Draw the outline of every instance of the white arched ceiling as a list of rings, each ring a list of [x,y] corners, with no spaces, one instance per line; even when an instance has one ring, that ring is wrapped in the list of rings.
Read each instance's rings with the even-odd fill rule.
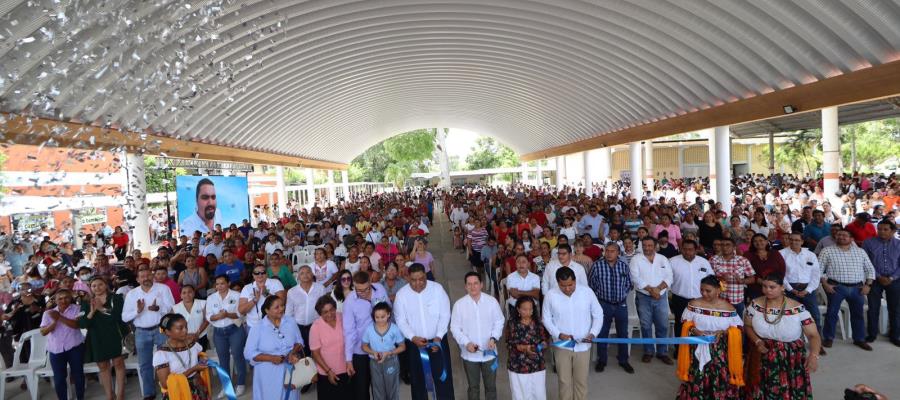
[[[896,0],[701,1],[623,0],[506,0],[364,1],[208,0],[202,1],[0,0],[0,109],[51,118],[109,124],[133,131],[150,130],[178,138],[314,159],[347,162],[371,145],[404,130],[436,126],[451,126],[491,134],[523,154],[816,81],[900,59],[900,3]]]

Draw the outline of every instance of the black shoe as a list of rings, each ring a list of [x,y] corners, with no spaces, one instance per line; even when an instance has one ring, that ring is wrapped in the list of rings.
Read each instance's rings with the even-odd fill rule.
[[[870,343],[872,343],[876,341],[877,337],[875,336],[866,336],[865,338],[865,342]]]
[[[309,384],[302,387],[301,386],[300,393],[303,394],[304,394],[308,392],[311,388],[312,384]]]
[[[890,342],[894,345],[898,347],[900,347],[900,339],[891,339]]]
[[[606,365],[602,363],[597,363],[595,366],[595,372],[602,373],[605,369],[605,367]]]
[[[635,371],[633,367],[627,362],[623,363],[618,364],[626,371],[624,372],[626,372],[630,374],[634,374]]]
[[[401,377],[402,382],[407,385],[410,385],[410,378],[409,374],[402,374]]]
[[[854,346],[855,345],[860,348],[867,351],[871,351],[873,350],[871,346],[867,343],[864,341],[860,341],[862,342],[854,342]]]

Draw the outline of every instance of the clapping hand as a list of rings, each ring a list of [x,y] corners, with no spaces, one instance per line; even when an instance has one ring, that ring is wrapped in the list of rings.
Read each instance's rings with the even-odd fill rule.
[[[143,299],[139,299],[138,301],[137,299],[137,312],[139,313],[143,312],[145,305],[145,303]]]
[[[156,302],[155,298],[151,306],[148,307],[148,311],[149,310],[153,312],[156,312],[160,310],[160,308],[157,304],[157,300]]]

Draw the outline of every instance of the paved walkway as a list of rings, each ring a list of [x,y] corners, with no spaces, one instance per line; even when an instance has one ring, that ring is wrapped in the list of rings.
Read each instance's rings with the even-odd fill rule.
[[[873,344],[875,352],[865,352],[856,348],[848,341],[836,341],[828,356],[821,358],[819,371],[812,376],[815,397],[819,399],[843,399],[843,390],[858,383],[865,383],[889,395],[900,396],[900,349],[882,339]],[[636,348],[631,361],[637,372],[632,375],[627,374],[615,365],[614,358],[615,350],[611,349],[611,364],[602,375],[591,371],[589,378],[589,396],[594,399],[607,398],[643,400],[673,399],[678,387],[674,367],[667,366],[655,360],[650,364],[640,363],[640,350]],[[429,248],[436,260],[436,278],[447,290],[452,303],[465,295],[463,276],[470,269],[463,254],[452,249],[452,240],[448,234],[448,222],[439,216],[432,230]],[[451,338],[452,365],[456,399],[465,399],[467,387],[458,348]],[[500,399],[510,399],[508,376],[505,370],[505,350],[502,350],[497,383]],[[28,400],[27,392],[20,391],[17,381],[6,386],[5,399],[16,400]],[[556,399],[558,391],[555,374],[547,373],[547,399]],[[86,399],[99,399],[103,397],[102,388],[97,381],[89,382]],[[126,398],[135,399],[140,396],[136,377],[129,377]],[[40,382],[41,399],[53,399],[52,385],[48,382]],[[402,385],[401,398],[406,399],[410,398],[408,386]],[[314,398],[315,392],[311,391],[301,397],[307,399]],[[250,390],[242,399],[251,399]]]

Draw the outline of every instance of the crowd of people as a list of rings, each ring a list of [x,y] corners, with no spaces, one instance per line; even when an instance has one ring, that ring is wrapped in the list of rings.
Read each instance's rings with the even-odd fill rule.
[[[25,332],[36,329],[45,335],[57,398],[67,399],[70,382],[78,399],[84,398],[84,363],[96,363],[107,399],[124,399],[125,358],[137,357],[143,398],[193,399],[224,398],[211,392],[210,359],[227,372],[236,395],[244,395],[252,373],[252,399],[297,398],[314,387],[318,398],[398,399],[402,383],[409,384],[413,399],[454,399],[451,340],[459,350],[470,398],[496,399],[499,354],[504,351],[512,399],[545,399],[548,366],[555,370],[561,400],[587,399],[592,349],[596,346],[595,373],[605,371],[609,346],[594,339],[630,338],[629,307],[636,307],[641,339],[660,339],[642,344],[641,362],[671,364],[682,383],[676,392],[679,399],[737,398],[795,399],[812,397],[810,375],[834,342],[842,304],[847,301],[853,343],[867,352],[880,336],[882,298],[887,306],[887,340],[900,348],[900,241],[897,230],[900,182],[894,176],[856,176],[843,178],[839,197],[825,195],[822,180],[778,176],[742,176],[732,181],[731,213],[710,198],[705,180],[664,179],[638,201],[632,200],[628,183],[561,190],[545,186],[422,188],[348,199],[335,206],[305,209],[286,206],[280,218],[254,216],[254,220],[162,242],[151,257],[129,249],[129,235],[121,226],[86,235],[77,249],[71,236],[55,242],[39,233],[7,234],[0,238],[0,299],[5,307],[1,352],[6,366],[12,366],[14,343],[21,347],[19,362],[28,361],[28,345],[19,341]],[[445,287],[435,281],[436,258],[427,248],[436,214],[445,214],[455,248],[466,255],[469,265],[441,265],[465,271],[465,295],[451,302]],[[304,359],[315,362],[315,382],[284,385],[286,375]],[[626,373],[635,373],[626,343],[619,343],[615,361]],[[702,338],[706,341],[668,346],[670,318],[674,318],[674,336]],[[861,386],[854,393],[876,396]],[[824,319],[818,305],[826,305]]]

